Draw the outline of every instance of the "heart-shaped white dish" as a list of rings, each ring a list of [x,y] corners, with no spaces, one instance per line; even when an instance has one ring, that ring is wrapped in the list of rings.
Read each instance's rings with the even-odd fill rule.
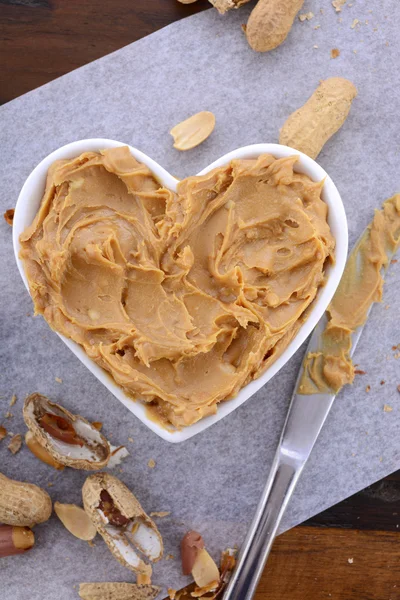
[[[143,404],[132,400],[96,363],[89,358],[81,347],[71,340],[59,334],[62,340],[90,371],[134,414],[153,431],[166,440],[172,442],[181,442],[204,430],[221,419],[242,404],[265,384],[291,357],[311,332],[325,311],[338,285],[346,262],[348,241],[347,222],[343,205],[338,190],[329,176],[316,162],[307,156],[288,147],[275,144],[257,144],[240,148],[225,155],[201,171],[198,175],[203,175],[215,168],[226,164],[233,159],[254,158],[264,153],[269,153],[278,158],[286,157],[297,153],[300,157],[295,170],[306,174],[315,181],[325,180],[321,196],[329,208],[328,222],[336,242],[335,257],[337,262],[328,268],[326,285],[320,289],[307,320],[299,330],[296,336],[281,355],[266,371],[263,375],[242,388],[237,396],[228,402],[220,403],[217,413],[202,420],[180,431],[170,431],[151,419]],[[18,256],[20,247],[19,236],[34,219],[43,196],[48,168],[56,160],[73,158],[84,152],[127,145],[122,143],[106,139],[87,139],[67,144],[47,156],[32,172],[27,179],[20,193],[16,206],[13,225],[13,242],[16,261],[25,286],[29,289],[22,262]],[[151,169],[163,186],[175,191],[178,181],[152,159],[135,148],[130,147],[133,156]]]

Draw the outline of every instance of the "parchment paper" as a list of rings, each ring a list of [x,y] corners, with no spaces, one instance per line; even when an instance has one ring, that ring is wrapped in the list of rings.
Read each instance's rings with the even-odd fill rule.
[[[214,9],[177,23],[1,107],[0,111],[1,133],[1,211],[14,206],[22,184],[34,166],[51,151],[68,142],[87,137],[110,137],[139,147],[180,178],[195,173],[221,155],[237,147],[256,142],[277,142],[279,129],[287,116],[305,102],[320,79],[335,75],[348,76],[360,90],[344,128],[326,145],[318,160],[338,185],[347,211],[351,245],[372,217],[374,208],[400,188],[399,127],[399,0],[355,1],[337,14],[329,2],[307,1],[302,12],[314,11],[314,19],[296,23],[286,43],[275,51],[261,56],[250,51],[239,26],[247,19],[248,6],[221,19]],[[205,432],[178,446],[162,441],[131,415],[81,364],[41,318],[32,318],[32,304],[18,273],[12,252],[11,229],[4,221],[0,226],[2,314],[1,319],[1,417],[9,410],[15,415],[3,422],[11,432],[25,432],[20,409],[25,395],[37,390],[90,419],[104,422],[104,432],[115,444],[126,444],[132,454],[115,473],[133,489],[147,511],[171,511],[171,516],[158,520],[167,553],[176,557],[156,564],[153,582],[176,588],[188,582],[180,574],[178,543],[187,528],[199,528],[216,559],[220,550],[242,541],[270,467],[304,348],[260,391],[241,408]],[[393,264],[387,277],[383,304],[375,306],[356,353],[355,361],[366,372],[337,399],[288,510],[282,529],[287,529],[399,468],[400,364],[391,348],[400,343],[400,264]],[[94,548],[70,536],[54,515],[49,522],[36,528],[36,547],[25,555],[0,560],[2,600],[69,600],[78,596],[73,587],[84,581],[134,581],[132,574],[117,563],[99,537]],[[46,487],[55,501],[80,503],[85,473],[68,469],[59,473],[35,459],[25,447],[15,457],[9,453],[6,439],[0,443],[0,470],[11,477],[34,482]],[[217,119],[216,131],[201,147],[183,154],[173,149],[168,131],[173,125],[199,110],[213,110]],[[341,50],[338,59],[329,58],[332,47]],[[7,407],[14,392],[19,399],[14,407]],[[152,457],[156,463],[154,470],[146,465]],[[384,404],[392,406],[393,412],[384,412]]]

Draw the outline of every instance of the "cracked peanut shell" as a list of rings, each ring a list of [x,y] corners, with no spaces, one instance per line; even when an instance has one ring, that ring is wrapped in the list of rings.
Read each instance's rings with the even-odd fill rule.
[[[83,502],[85,510],[91,519],[97,531],[101,535],[116,559],[123,565],[132,571],[148,575],[152,573],[152,567],[145,561],[156,562],[161,558],[163,553],[163,543],[161,535],[155,523],[145,512],[133,493],[117,478],[110,474],[102,472],[91,475],[86,479],[82,491]]]
[[[23,413],[25,423],[37,442],[59,463],[72,468],[84,470],[97,470],[105,467],[110,459],[110,446],[106,438],[88,421],[80,415],[74,415],[60,405],[50,401],[47,397],[38,393],[34,393],[27,397],[24,404]]]

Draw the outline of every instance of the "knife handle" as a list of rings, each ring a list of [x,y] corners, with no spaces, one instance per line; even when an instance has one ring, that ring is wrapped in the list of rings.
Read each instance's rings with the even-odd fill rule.
[[[274,462],[250,529],[242,546],[237,565],[223,595],[223,600],[251,600],[254,595],[278,529],[281,520],[298,479],[301,471],[298,464],[289,464],[286,458],[284,464],[281,459],[280,448],[275,457]]]
[[[313,448],[335,398],[335,394],[316,394],[307,396],[294,393],[271,470],[249,531],[241,549],[236,567],[222,597],[223,600],[252,600],[283,515],[305,464]]]

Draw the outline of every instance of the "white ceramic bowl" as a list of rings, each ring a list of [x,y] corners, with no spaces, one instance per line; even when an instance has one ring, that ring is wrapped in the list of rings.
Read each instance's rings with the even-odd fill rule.
[[[336,186],[321,166],[307,156],[286,146],[265,143],[242,147],[223,156],[201,171],[199,175],[205,174],[214,168],[227,164],[231,159],[246,158],[254,158],[263,153],[269,153],[279,158],[296,154],[301,156],[295,170],[306,174],[316,181],[325,180],[322,197],[329,207],[328,221],[336,242],[336,263],[329,268],[326,285],[320,289],[309,316],[295,337],[283,353],[262,376],[245,386],[234,399],[220,404],[217,413],[202,420],[180,431],[170,432],[149,418],[144,405],[126,395],[97,364],[90,359],[79,345],[62,335],[61,339],[81,361],[108,389],[117,398],[135,415],[154,432],[165,440],[172,442],[181,442],[204,430],[224,417],[241,405],[271,379],[292,356],[314,328],[326,309],[338,285],[346,262],[348,241],[347,221],[342,201]],[[87,139],[68,144],[53,152],[40,162],[27,179],[20,193],[16,206],[13,225],[13,243],[16,260],[22,278],[29,292],[29,288],[22,263],[18,257],[19,249],[19,237],[26,227],[31,224],[38,209],[44,192],[47,170],[55,160],[73,158],[86,151],[98,151],[102,149],[126,145],[119,142],[107,139]],[[179,181],[148,156],[134,148],[130,147],[133,156],[148,166],[165,187],[175,190]]]

